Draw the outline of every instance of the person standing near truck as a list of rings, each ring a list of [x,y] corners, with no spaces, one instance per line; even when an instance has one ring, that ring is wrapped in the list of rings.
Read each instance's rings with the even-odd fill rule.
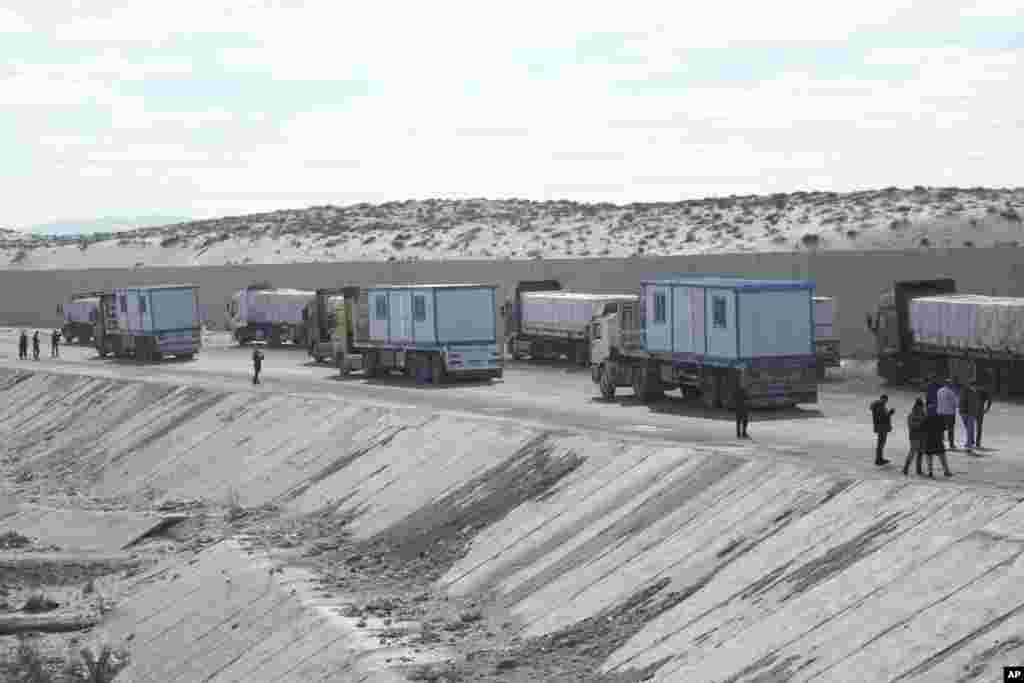
[[[950,450],[956,450],[955,440],[956,422],[956,414],[959,401],[956,393],[953,387],[952,379],[946,378],[944,385],[937,391],[937,413],[942,419],[946,436],[948,439]]]
[[[918,397],[915,402],[907,420],[910,446],[903,468],[903,474],[908,477],[910,464],[916,457],[916,471],[919,476],[923,476],[923,459],[925,451],[926,422],[928,418],[925,407],[925,399]]]
[[[978,406],[978,413],[976,417],[976,431],[975,444],[977,448],[981,448],[982,430],[985,415],[991,410],[992,404],[991,394],[988,388],[984,385],[977,386]]]
[[[33,355],[34,360],[38,361],[40,354],[40,343],[39,332],[40,331],[36,330],[33,335],[32,339]]]
[[[19,339],[19,360],[27,360],[28,356],[28,346],[29,342],[27,332],[24,330],[22,330]]]
[[[976,419],[980,411],[976,385],[972,382],[962,388],[959,399],[959,408],[962,422],[964,427],[966,443],[965,448],[971,452],[976,445],[975,438]]]
[[[61,332],[56,329],[51,332],[51,357],[55,358],[59,358],[59,345],[61,337]]]
[[[734,404],[737,438],[750,438],[747,432],[749,421],[749,397],[746,390],[740,382],[737,382],[736,390],[734,394]]]
[[[888,435],[892,430],[892,417],[896,410],[887,407],[888,395],[882,394],[879,399],[870,404],[870,409],[872,414],[874,429],[876,436],[876,452],[875,465],[880,466],[890,463],[890,461],[884,458],[883,454]]]
[[[252,356],[253,368],[253,384],[260,384],[259,376],[262,368],[262,364],[264,356],[259,349],[254,347]]]

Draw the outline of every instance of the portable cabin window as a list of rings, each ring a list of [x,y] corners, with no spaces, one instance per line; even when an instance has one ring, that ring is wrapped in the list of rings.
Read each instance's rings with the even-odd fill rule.
[[[426,321],[427,316],[426,313],[426,299],[425,295],[415,295],[413,298],[413,309],[414,321],[419,322]]]
[[[127,313],[127,297],[123,295],[119,297],[120,309],[121,313]]]
[[[141,314],[146,314],[147,310],[146,305],[146,301],[143,294],[139,294],[139,305]]]
[[[388,313],[387,296],[382,294],[375,297],[375,320],[386,320]]]
[[[665,323],[667,318],[667,296],[663,293],[656,293],[654,299],[654,322],[661,324]]]
[[[725,296],[714,296],[712,299],[712,305],[713,327],[716,328],[726,329],[728,327],[727,322],[727,305]]]

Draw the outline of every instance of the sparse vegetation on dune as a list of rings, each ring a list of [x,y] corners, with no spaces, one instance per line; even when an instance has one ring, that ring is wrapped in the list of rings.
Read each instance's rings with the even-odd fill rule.
[[[980,247],[1011,243],[1020,237],[1024,189],[929,188],[918,186],[911,189],[890,188],[846,193],[821,192],[719,197],[673,202],[583,204],[566,200],[539,202],[527,200],[417,200],[345,206],[323,206],[198,221],[76,239],[48,239],[0,230],[0,265],[28,268],[129,267],[152,265],[196,265],[363,260],[396,261],[502,258],[561,258],[565,257],[694,254],[735,251],[771,251],[857,249],[866,247],[902,249],[964,244],[964,232],[970,230],[970,244]],[[47,248],[46,258],[33,258],[34,250]]]

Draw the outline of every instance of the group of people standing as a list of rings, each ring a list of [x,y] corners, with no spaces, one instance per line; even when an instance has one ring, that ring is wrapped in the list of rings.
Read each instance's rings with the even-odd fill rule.
[[[28,360],[30,339],[26,331],[22,330],[19,337],[18,347],[19,349],[19,360]],[[54,329],[51,334],[51,357],[55,358],[59,357],[59,346],[62,334],[60,330]],[[31,343],[33,359],[38,361],[40,354],[40,334],[37,329],[31,337]]]
[[[956,383],[950,378],[941,383],[936,378],[931,381],[916,400],[906,420],[910,445],[903,467],[903,475],[909,475],[910,464],[914,461],[917,474],[923,476],[923,459],[927,456],[929,478],[934,476],[933,465],[935,458],[939,460],[946,477],[952,477],[946,454],[948,440],[948,450],[956,450],[956,418],[959,413],[964,428],[966,452],[973,455],[975,449],[980,448],[984,418],[992,405],[991,395],[986,388],[973,382],[963,386]],[[888,407],[888,396],[884,394],[870,405],[876,438],[875,464],[881,466],[890,463],[883,455],[888,435],[892,430],[892,420],[895,410]]]

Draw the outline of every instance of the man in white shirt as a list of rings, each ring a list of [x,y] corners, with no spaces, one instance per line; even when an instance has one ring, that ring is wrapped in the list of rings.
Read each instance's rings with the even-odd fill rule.
[[[947,378],[937,394],[937,414],[941,416],[943,420],[944,429],[948,438],[950,451],[956,449],[955,441],[956,421],[956,416],[958,404],[958,397],[953,385],[951,378]]]

